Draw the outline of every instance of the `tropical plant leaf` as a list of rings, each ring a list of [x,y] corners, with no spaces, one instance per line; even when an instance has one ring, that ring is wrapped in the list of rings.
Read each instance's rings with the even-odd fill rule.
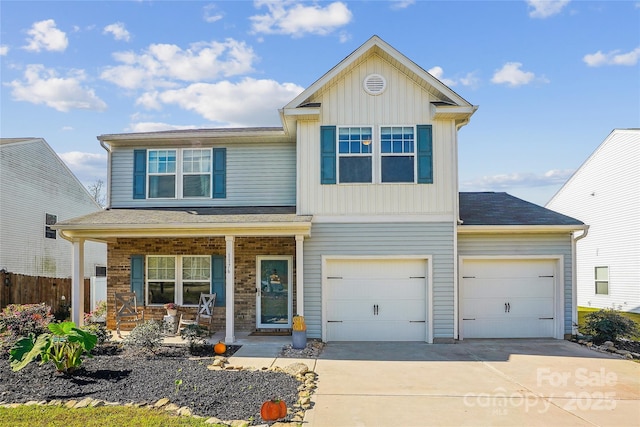
[[[32,336],[23,338],[18,341],[10,351],[10,364],[13,371],[19,371],[36,358],[48,344],[50,336],[49,334],[40,334],[34,343]]]
[[[70,333],[72,329],[76,327],[75,323],[70,321],[55,323],[50,323],[48,326],[49,330],[54,334],[60,336],[66,336]]]

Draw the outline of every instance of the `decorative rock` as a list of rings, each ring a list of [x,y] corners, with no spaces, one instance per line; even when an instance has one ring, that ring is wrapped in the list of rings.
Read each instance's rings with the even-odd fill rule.
[[[171,403],[170,403],[164,407],[164,410],[167,411],[176,411],[181,408],[175,404]]]
[[[35,401],[29,401],[24,403],[25,406],[33,406],[41,404],[41,402]]]
[[[192,413],[189,407],[183,406],[178,409],[177,414],[181,416],[191,416],[192,414]]]
[[[626,350],[618,349],[617,350],[616,348],[615,353],[620,354],[624,356],[628,355],[632,352]]]
[[[163,406],[168,404],[171,401],[167,398],[160,398],[154,405],[154,407],[159,408]]]
[[[633,360],[633,356],[629,353],[627,354],[625,354],[624,357],[626,359]]]
[[[70,400],[66,402],[64,406],[67,408],[73,408],[77,403],[77,401],[75,400]]]
[[[307,365],[303,363],[294,363],[282,368],[282,371],[290,375],[295,377],[299,375],[303,375],[307,373],[309,369]]]
[[[93,400],[90,405],[90,407],[98,407],[105,406],[105,402],[101,400]]]
[[[89,398],[85,398],[80,401],[75,405],[74,404],[74,408],[78,409],[81,408],[85,408],[89,406],[93,399]]]
[[[60,400],[58,399],[54,399],[49,402],[48,401],[48,406],[60,406],[64,403]]]
[[[615,344],[611,341],[606,341],[602,344],[605,348],[608,347],[613,347],[614,345]]]
[[[215,417],[211,417],[206,420],[205,421],[206,424],[223,424],[225,423],[221,420]]]
[[[640,359],[640,353],[637,353],[633,352],[630,354],[634,357],[632,358]]]
[[[249,427],[250,423],[248,421],[242,420],[230,420],[225,423],[229,424],[232,427]]]

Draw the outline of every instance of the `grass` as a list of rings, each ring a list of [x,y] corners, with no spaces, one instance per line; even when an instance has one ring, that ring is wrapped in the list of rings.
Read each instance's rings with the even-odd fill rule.
[[[205,418],[178,416],[160,410],[120,406],[73,409],[57,406],[22,405],[15,408],[0,408],[0,425],[16,427],[107,427],[111,426],[146,427],[209,427],[222,426],[218,424],[205,424]]]

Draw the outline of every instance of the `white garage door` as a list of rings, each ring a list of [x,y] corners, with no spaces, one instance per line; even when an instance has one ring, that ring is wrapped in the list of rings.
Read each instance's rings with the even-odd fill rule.
[[[553,337],[556,323],[555,302],[555,262],[551,260],[464,260],[462,268],[462,334],[464,338],[513,338],[536,337]]]
[[[426,311],[427,261],[415,259],[406,260],[390,259],[360,260],[328,260],[326,266],[324,295],[326,311],[326,341],[426,341]]]

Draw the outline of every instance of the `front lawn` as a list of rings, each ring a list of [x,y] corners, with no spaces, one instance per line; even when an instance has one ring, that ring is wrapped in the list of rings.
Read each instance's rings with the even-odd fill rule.
[[[583,307],[577,306],[578,322],[579,327],[584,325],[585,317],[588,313],[599,311],[599,308]],[[625,317],[626,317],[632,320],[637,324],[640,325],[640,314],[619,311],[618,313]]]

